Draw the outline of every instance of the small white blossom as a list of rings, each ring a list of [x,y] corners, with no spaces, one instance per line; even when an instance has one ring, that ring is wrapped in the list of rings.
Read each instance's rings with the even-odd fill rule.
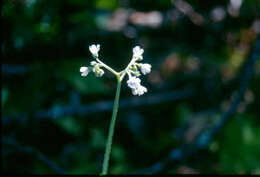
[[[98,57],[98,53],[100,49],[100,45],[99,44],[95,45],[94,44],[90,46],[89,45],[89,49],[92,54],[93,55],[97,57]]]
[[[140,85],[138,85],[140,86],[134,89],[132,89],[132,94],[134,95],[138,95],[138,96],[142,95],[147,92],[147,90],[144,86]]]
[[[144,75],[150,73],[151,71],[151,65],[149,64],[140,64],[140,67],[141,71]]]
[[[81,76],[87,76],[89,72],[88,67],[80,67]]]
[[[134,58],[143,59],[142,55],[144,51],[143,49],[138,46],[137,46],[133,48],[133,56]]]
[[[128,86],[133,89],[135,89],[139,87],[140,85],[141,80],[139,78],[135,77],[130,77],[128,81],[127,82]]]

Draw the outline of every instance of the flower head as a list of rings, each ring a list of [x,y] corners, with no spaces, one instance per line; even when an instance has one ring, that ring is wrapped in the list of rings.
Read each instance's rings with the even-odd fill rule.
[[[140,72],[145,75],[151,72],[151,65],[146,63],[139,63],[137,62],[143,59],[142,53],[143,55],[144,50],[139,46],[137,46],[133,48],[133,56],[132,60],[127,68],[125,72],[128,74],[129,80],[127,81],[128,87],[130,87],[133,95],[142,95],[147,92],[147,88],[141,85],[141,81],[138,77],[141,75]],[[139,68],[140,70],[140,71],[138,70]]]
[[[133,48],[133,57],[141,60],[143,59],[142,55],[144,51],[143,49],[138,46],[137,46]]]
[[[141,73],[145,75],[151,72],[151,70],[152,66],[150,64],[146,63],[140,63],[141,60],[143,60],[143,56],[144,50],[139,46],[135,46],[133,49],[133,55],[132,59],[125,69],[121,72],[117,72],[111,68],[101,61],[98,57],[98,53],[100,49],[100,45],[98,44],[93,44],[89,46],[89,49],[95,60],[90,62],[91,66],[87,67],[84,66],[80,68],[81,76],[87,76],[89,72],[93,72],[97,77],[102,77],[104,74],[104,70],[102,69],[106,69],[115,75],[119,78],[119,82],[121,82],[125,76],[126,75],[128,75],[127,85],[131,90],[133,95],[138,95],[138,96],[142,95],[147,92],[147,88],[141,85],[141,79],[138,77],[142,74]]]
[[[85,66],[81,67],[80,68],[81,76],[83,76],[83,77],[88,75],[89,72],[88,67],[83,67]]]
[[[140,86],[134,89],[132,89],[132,94],[134,95],[138,95],[138,96],[142,95],[147,92],[147,90],[144,86],[140,85],[138,85]]]
[[[138,65],[140,66],[141,71],[144,75],[150,73],[151,71],[151,65],[149,64],[142,64]]]
[[[133,89],[135,89],[139,87],[140,85],[141,80],[139,78],[135,77],[130,77],[128,81],[127,82],[128,86]]]
[[[100,45],[99,44],[95,45],[93,43],[90,47],[89,45],[89,49],[93,56],[94,55],[96,57],[98,57],[98,53],[100,49]]]

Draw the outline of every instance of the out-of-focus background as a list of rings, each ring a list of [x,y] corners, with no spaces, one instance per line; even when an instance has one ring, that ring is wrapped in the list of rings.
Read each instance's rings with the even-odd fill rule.
[[[188,0],[73,0],[54,1],[50,0],[4,0],[2,6],[2,86],[1,91],[2,125],[2,168],[4,173],[63,174],[100,174],[116,88],[116,78],[108,72],[101,78],[95,77],[93,73],[84,78],[80,76],[79,68],[84,65],[88,65],[92,58],[87,46],[97,43],[101,45],[100,59],[118,71],[122,70],[131,59],[133,46],[140,45],[144,50],[144,62],[152,64],[152,72],[146,76],[142,76],[142,84],[149,89],[144,96],[133,96],[125,81],[122,86],[120,104],[112,150],[109,173],[114,174],[173,174],[177,173],[260,174],[260,60],[260,0],[212,0],[208,1]]]

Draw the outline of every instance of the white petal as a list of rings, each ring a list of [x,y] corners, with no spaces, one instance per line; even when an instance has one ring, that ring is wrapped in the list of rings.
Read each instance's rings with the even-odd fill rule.
[[[80,68],[81,76],[87,76],[89,72],[88,67],[82,67]]]
[[[139,85],[141,86],[137,88],[137,93],[139,96],[145,94],[143,93],[147,92],[147,89],[143,86]]]
[[[88,72],[83,72],[82,71],[81,76],[87,76],[88,74]]]
[[[133,48],[133,55],[134,57],[142,59],[142,55],[144,51],[143,49],[138,46],[137,46]]]
[[[135,77],[130,77],[128,81],[127,82],[128,86],[133,89],[134,89],[140,86],[140,84],[141,80],[139,78]]]
[[[89,45],[89,49],[92,54],[96,56],[98,56],[98,53],[100,49],[100,45],[99,44],[95,45],[93,43],[90,47]]]
[[[150,73],[151,71],[151,65],[149,64],[140,64],[140,67],[141,71],[144,75]]]
[[[89,69],[86,67],[80,67],[80,72],[84,72]]]
[[[133,95],[137,95],[138,94],[137,89],[132,89],[132,93]]]

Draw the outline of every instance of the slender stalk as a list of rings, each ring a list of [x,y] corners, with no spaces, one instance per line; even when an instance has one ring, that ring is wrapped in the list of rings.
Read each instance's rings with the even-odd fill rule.
[[[137,61],[136,60],[134,57],[130,62],[126,68],[127,69],[125,69],[122,71],[120,73],[121,77],[120,75],[120,80],[123,80],[124,77],[127,72],[133,63]]]
[[[121,84],[120,75],[118,75],[117,78],[117,87],[116,94],[114,102],[113,111],[111,120],[109,129],[107,142],[105,151],[103,164],[102,171],[101,175],[106,175],[108,170],[110,156],[112,143],[113,139],[114,130],[115,126],[116,118],[118,110],[118,106],[119,102],[120,92]]]
[[[119,74],[117,72],[103,62],[101,61],[96,57],[96,59],[101,65],[112,73],[117,76]]]

